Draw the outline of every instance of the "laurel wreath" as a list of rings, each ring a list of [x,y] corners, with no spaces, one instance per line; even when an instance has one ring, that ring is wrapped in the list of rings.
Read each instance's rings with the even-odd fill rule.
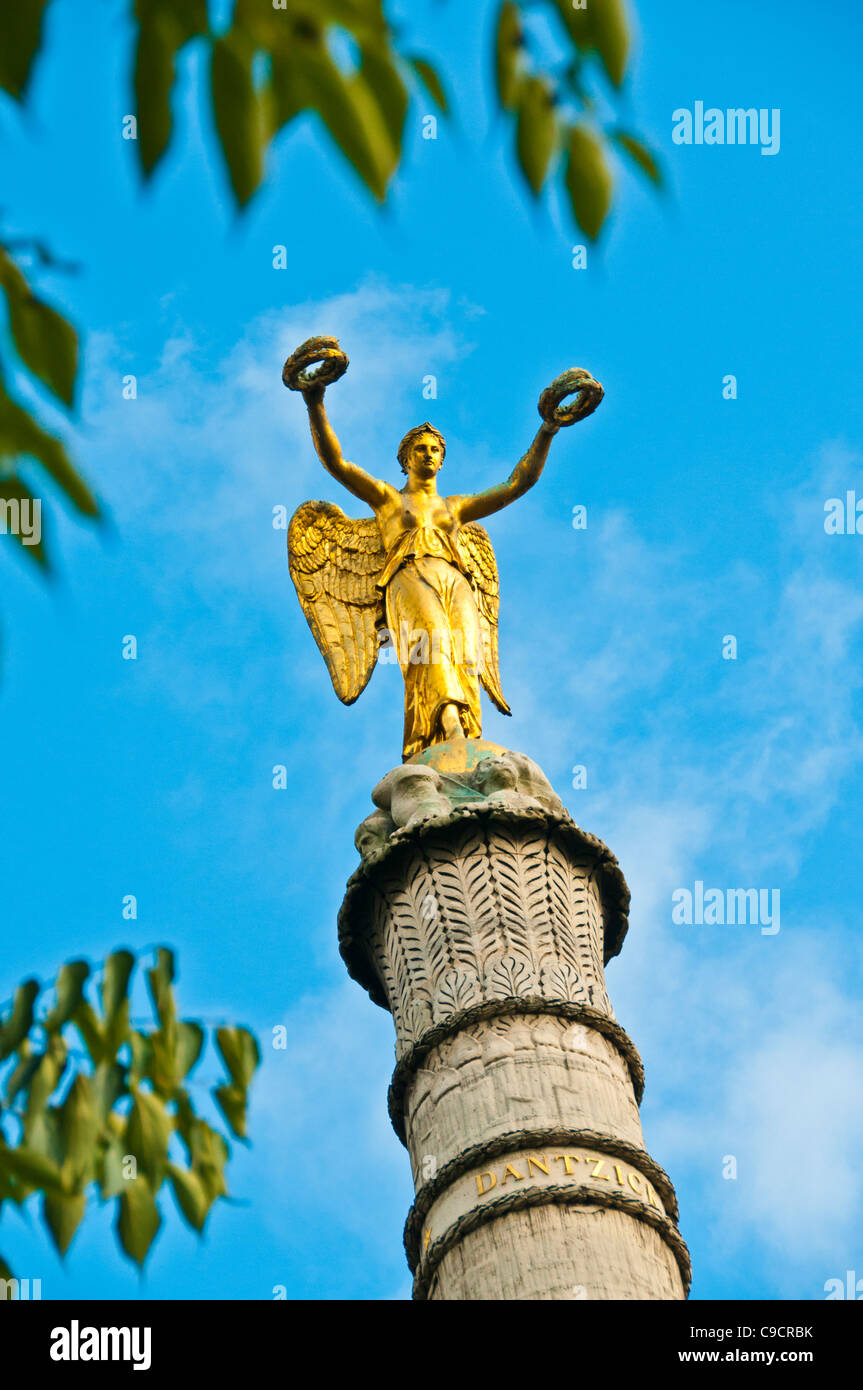
[[[329,336],[318,336],[306,340],[285,362],[282,375],[284,385],[290,390],[303,391],[313,386],[321,385],[326,386],[338,380],[345,372],[349,364],[349,358],[341,348],[336,338]]]
[[[562,427],[569,426],[593,413],[603,398],[604,388],[584,369],[572,368],[559,375],[541,394],[538,404],[538,411],[544,420]],[[576,399],[566,406],[561,403],[575,393]]]

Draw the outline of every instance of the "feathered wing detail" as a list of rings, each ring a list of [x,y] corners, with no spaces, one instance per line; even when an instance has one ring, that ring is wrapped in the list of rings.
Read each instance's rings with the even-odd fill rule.
[[[458,549],[471,580],[477,600],[482,646],[480,677],[481,684],[500,711],[508,715],[512,713],[502,693],[500,681],[498,646],[499,581],[496,561],[491,541],[485,529],[475,521],[461,527],[457,536]]]
[[[375,585],[384,567],[385,554],[376,518],[350,519],[336,505],[322,501],[309,501],[300,506],[290,520],[287,540],[289,568],[302,608],[328,669],[336,694],[343,703],[352,704],[367,686],[376,662],[378,647],[377,629],[385,625],[382,596]]]

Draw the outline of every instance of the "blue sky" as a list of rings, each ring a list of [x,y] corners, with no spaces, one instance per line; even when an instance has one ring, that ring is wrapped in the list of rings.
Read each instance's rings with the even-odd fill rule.
[[[448,438],[443,487],[462,493],[502,480],[534,434],[538,392],[567,365],[587,366],[607,392],[595,417],[558,437],[538,488],[489,524],[502,576],[501,669],[512,720],[487,707],[484,734],[539,761],[578,822],[617,853],[633,894],[631,934],[607,975],[615,1012],[642,1052],[648,1076],[642,1115],[648,1149],[674,1179],[694,1266],[693,1298],[823,1298],[825,1281],[863,1268],[859,893],[863,537],[824,534],[824,501],[862,487],[858,328],[863,177],[856,143],[860,11],[848,1],[816,14],[803,2],[695,6],[675,0],[642,3],[629,98],[635,124],[663,155],[671,190],[662,200],[620,169],[612,222],[584,272],[570,266],[574,234],[555,200],[532,209],[493,134],[487,58],[491,5],[400,5],[412,38],[452,76],[460,129],[423,142],[415,107],[404,168],[381,214],[309,123],[278,142],[266,187],[241,221],[231,209],[197,98],[182,103],[176,147],[148,193],[140,193],[131,146],[122,140],[129,38],[120,6],[57,0],[28,120],[3,105],[6,229],[41,236],[82,270],[39,282],[86,331],[84,394],[73,449],[113,517],[105,534],[53,512],[60,578],[50,591],[13,555],[3,555],[4,938],[2,998],[28,973],[50,978],[63,958],[164,941],[178,950],[183,1013],[254,1026],[265,1056],[252,1096],[249,1151],[237,1146],[229,1172],[235,1204],[217,1207],[201,1244],[170,1210],[142,1282],[115,1250],[107,1211],[90,1214],[62,1266],[37,1224],[4,1214],[0,1247],[21,1276],[42,1277],[44,1297],[267,1298],[282,1284],[291,1298],[407,1299],[411,1290],[400,1235],[412,1192],[407,1157],[389,1127],[384,1098],[393,1063],[392,1021],[349,981],[337,953],[335,919],[372,785],[400,759],[399,672],[383,666],[356,707],[340,707],[296,601],[272,508],[322,496],[360,514],[314,459],[301,402],[279,384],[283,357],[312,332],[337,334],[353,361],[327,401],[348,457],[397,482],[396,445],[407,428],[429,416]],[[781,150],[672,145],[672,111],[695,104],[780,108]],[[780,889],[782,928],[674,925],[671,893],[694,885]],[[273,270],[273,245],[286,244],[292,268]],[[126,633],[138,637],[138,661],[120,659]],[[288,791],[272,789],[273,765],[288,767]],[[122,377],[137,375],[138,400],[122,400]],[[120,917],[126,893],[140,902],[137,922]],[[290,1029],[286,1052],[268,1044],[276,1025]],[[738,660],[721,659],[724,635],[738,637]],[[421,397],[426,374],[438,376],[438,400]],[[573,765],[588,767],[587,789],[571,787]],[[587,530],[570,525],[575,504],[588,507]],[[738,399],[722,399],[725,375],[738,377]],[[737,1181],[722,1179],[725,1156],[737,1157]]]

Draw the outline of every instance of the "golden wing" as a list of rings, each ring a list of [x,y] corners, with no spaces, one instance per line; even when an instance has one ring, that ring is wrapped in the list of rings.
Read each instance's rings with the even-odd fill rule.
[[[350,519],[336,505],[322,501],[308,501],[299,507],[290,521],[287,540],[290,573],[304,613],[328,668],[337,697],[345,704],[352,704],[367,686],[376,662],[378,647],[377,628],[385,625],[382,596],[375,585],[386,559],[376,518]]]
[[[457,535],[458,547],[477,599],[482,646],[482,658],[480,674],[481,684],[501,712],[510,716],[511,710],[503,695],[500,682],[498,646],[499,581],[496,561],[491,541],[485,529],[475,521],[462,526]]]

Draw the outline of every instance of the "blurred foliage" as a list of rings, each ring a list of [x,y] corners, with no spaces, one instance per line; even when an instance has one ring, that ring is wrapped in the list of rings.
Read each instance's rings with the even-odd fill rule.
[[[313,113],[373,197],[382,203],[399,164],[410,97],[421,89],[444,116],[451,111],[444,82],[428,58],[403,51],[400,32],[387,18],[382,0],[236,0],[230,28],[217,36],[209,31],[206,0],[135,0],[138,35],[135,75],[138,121],[138,151],[144,176],[149,178],[169,148],[173,132],[171,106],[179,50],[194,38],[205,38],[210,48],[209,98],[219,147],[235,203],[243,208],[264,180],[267,149],[275,136],[304,113]],[[611,155],[620,151],[658,187],[662,182],[656,158],[637,136],[600,117],[602,79],[615,99],[625,79],[631,41],[624,0],[503,0],[493,32],[497,105],[515,121],[517,162],[533,195],[538,195],[555,172],[564,169],[563,187],[575,222],[590,239],[597,238],[611,204]],[[562,56],[554,68],[544,67],[530,33],[538,16],[549,22]]]
[[[598,237],[611,208],[613,188],[611,155],[620,151],[658,188],[663,183],[656,157],[641,139],[600,115],[610,98],[600,90],[602,77],[611,91],[611,106],[625,79],[630,43],[629,29],[623,0],[582,0],[583,8],[576,8],[571,0],[550,0],[545,4],[521,4],[504,0],[498,12],[495,46],[496,92],[500,106],[515,123],[517,162],[532,194],[536,197],[562,171],[564,191],[575,223],[591,241]],[[531,17],[541,11],[553,22],[570,50],[554,68],[543,66],[539,43],[530,39]]]
[[[0,238],[0,287],[5,298],[6,320],[5,353],[0,354],[0,525],[46,575],[51,569],[45,538],[44,500],[41,487],[33,491],[40,474],[32,474],[34,462],[46,471],[78,512],[93,519],[100,515],[99,503],[72,463],[61,439],[42,427],[28,405],[14,399],[9,384],[12,373],[24,370],[25,379],[34,378],[53,398],[67,408],[74,407],[78,368],[78,338],[75,329],[64,317],[36,296],[12,253],[24,251],[49,268],[61,268],[41,242],[23,242]],[[43,38],[43,16],[51,0],[0,0],[0,87],[19,103],[24,103]],[[20,509],[22,503],[33,503],[38,497],[42,505],[42,537],[37,545],[24,545],[21,534],[8,525],[7,502]]]
[[[168,149],[172,135],[171,103],[178,51],[193,38],[206,36],[210,52],[208,95],[219,146],[234,199],[243,208],[263,181],[268,145],[279,132],[304,113],[315,113],[332,141],[377,201],[382,202],[399,163],[410,91],[424,90],[444,115],[449,106],[441,78],[428,58],[402,51],[379,0],[236,0],[230,29],[217,35],[209,30],[206,0],[135,0],[138,34],[135,70],[140,161],[145,178],[150,176]],[[341,39],[342,62],[332,56]]]
[[[0,494],[1,522],[6,520],[5,502],[32,503],[38,495],[42,505],[42,538],[38,545],[23,544],[21,533],[4,524],[5,533],[46,572],[51,568],[44,533],[44,498],[35,464],[51,477],[79,514],[96,519],[100,514],[99,503],[74,466],[61,439],[40,424],[27,403],[15,399],[8,386],[13,372],[19,372],[67,409],[74,406],[78,367],[78,338],[74,327],[60,314],[35,295],[12,251],[35,251],[43,265],[56,264],[44,247],[0,240],[0,290],[5,301],[7,332],[4,352],[0,354]]]
[[[197,1114],[187,1088],[205,1045],[205,1030],[199,1022],[178,1019],[173,987],[175,964],[172,952],[160,946],[146,977],[153,1014],[151,1028],[133,1026],[130,1016],[130,987],[137,958],[127,950],[117,950],[106,959],[97,991],[99,1008],[87,997],[94,980],[89,963],[80,959],[66,963],[49,989],[32,979],[22,982],[0,1022],[0,1202],[20,1206],[38,1192],[42,1219],[56,1249],[64,1256],[82,1220],[91,1194],[116,1204],[116,1234],[124,1254],[141,1267],[163,1220],[156,1197],[168,1185],[186,1222],[201,1233],[215,1200],[227,1195],[224,1171],[230,1152],[226,1137]],[[228,1076],[212,1093],[232,1135],[245,1139],[248,1086],[261,1059],[255,1036],[242,1027],[218,1027],[214,1041]],[[8,1268],[0,1257],[0,1274],[8,1278]]]
[[[268,149],[276,136],[305,114],[313,116],[371,196],[381,204],[401,163],[410,100],[432,105],[444,118],[452,113],[447,83],[430,58],[405,47],[402,31],[387,15],[384,0],[235,0],[228,29],[216,30],[207,0],[120,0],[127,7],[135,44],[131,67],[136,128],[134,146],[144,180],[150,180],[172,145],[179,84],[189,69],[180,62],[183,49],[197,41],[207,57],[207,75],[203,93],[233,204],[243,210],[265,179]],[[575,224],[591,241],[599,236],[613,201],[613,159],[619,155],[658,187],[662,181],[657,159],[640,138],[613,118],[627,71],[631,38],[624,0],[505,0],[490,10],[496,101],[505,122],[513,127],[516,161],[532,198],[557,185]],[[0,500],[16,507],[33,499],[33,462],[48,472],[78,512],[98,517],[98,502],[73,466],[61,441],[39,424],[28,406],[14,401],[6,388],[10,367],[30,373],[49,394],[69,408],[73,403],[77,369],[77,338],[70,324],[33,294],[7,242],[0,241],[0,285],[6,297],[9,342],[6,360],[0,359]],[[56,0],[0,0],[0,87],[19,105],[26,103]],[[45,574],[50,570],[50,557],[44,542],[23,548]],[[543,41],[550,32],[558,60],[543,59]]]

